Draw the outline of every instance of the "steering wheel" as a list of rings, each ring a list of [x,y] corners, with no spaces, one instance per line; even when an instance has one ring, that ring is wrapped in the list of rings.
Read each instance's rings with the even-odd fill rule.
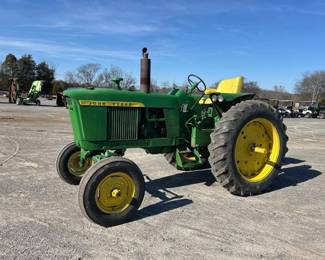
[[[191,94],[196,87],[200,92],[204,92],[206,89],[206,85],[204,81],[198,76],[193,74],[190,74],[188,77],[188,81],[190,85],[190,92]],[[198,80],[198,82],[193,81],[195,80]],[[200,88],[200,84],[202,85]]]

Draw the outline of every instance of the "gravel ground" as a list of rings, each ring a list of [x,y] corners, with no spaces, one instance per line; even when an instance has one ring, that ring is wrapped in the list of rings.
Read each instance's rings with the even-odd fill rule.
[[[133,221],[113,228],[104,228],[91,223],[84,217],[79,209],[77,198],[78,187],[68,185],[61,181],[55,172],[55,160],[60,148],[72,140],[71,127],[66,109],[49,106],[51,102],[41,102],[47,106],[20,106],[6,103],[5,99],[0,98],[0,163],[16,152],[15,156],[0,166],[0,259],[7,259],[145,259],[254,259],[258,258],[275,259],[325,259],[325,173],[325,120],[315,119],[285,119],[288,128],[289,142],[289,150],[283,171],[269,192],[256,196],[244,198],[231,195],[214,181],[210,171],[182,172],[176,170],[166,162],[162,155],[148,155],[138,149],[127,151],[126,157],[136,162],[144,173],[146,180],[146,192],[144,202]]]

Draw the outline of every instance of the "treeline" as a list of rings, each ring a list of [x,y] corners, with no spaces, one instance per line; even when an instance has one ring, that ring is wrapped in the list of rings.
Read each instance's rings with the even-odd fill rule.
[[[253,81],[249,81],[244,84],[244,91],[254,93],[258,96],[262,98],[283,100],[304,101],[309,101],[313,103],[320,103],[325,104],[325,71],[315,71],[303,74],[301,79],[296,82],[294,90],[294,93],[290,93],[286,90],[284,86],[278,85],[274,86],[272,90],[263,89],[263,88],[259,86],[257,82]]]
[[[261,98],[270,99],[291,100],[296,100],[298,97],[298,95],[291,93],[287,92],[284,86],[280,85],[273,86],[273,88],[269,90],[270,89],[265,89],[260,86],[256,81],[248,81],[244,83],[243,92],[254,93],[259,97]]]
[[[312,100],[312,102],[317,103],[317,102],[325,104],[325,72],[324,70],[321,70],[317,71],[304,73],[302,79],[297,82],[295,88],[295,92],[299,94],[301,98],[303,98]]]
[[[18,59],[12,54],[8,54],[2,63],[0,60],[0,90],[8,91],[9,87],[14,79],[19,85],[20,91],[25,92],[29,91],[31,85],[34,80],[44,80],[42,92],[45,94],[55,94],[71,87],[105,87],[112,88],[116,87],[112,80],[114,78],[124,78],[120,85],[121,88],[135,90],[136,79],[129,73],[124,72],[122,69],[116,66],[112,66],[109,68],[104,68],[99,64],[90,63],[80,66],[74,71],[66,72],[64,80],[55,80],[55,69],[44,61],[38,64],[37,64],[32,55],[24,55]]]
[[[271,89],[266,89],[261,86],[255,81],[245,81],[244,83],[243,92],[254,93],[260,98],[280,100],[291,100],[295,102],[302,101],[309,101],[315,103],[320,103],[325,104],[325,71],[313,71],[315,72],[304,73],[301,78],[301,79],[296,82],[294,89],[294,93],[288,92],[284,86],[280,85],[276,85]],[[151,84],[153,91],[158,92],[166,93],[176,86],[174,83],[164,82],[159,85],[153,80]],[[179,85],[176,87],[186,89],[188,86],[187,81],[180,86]],[[217,82],[208,87],[216,88],[219,82]]]
[[[52,83],[52,93],[54,94],[68,88],[75,87],[94,87],[113,88],[117,87],[113,81],[112,83],[112,79],[117,78],[123,78],[123,81],[121,81],[120,86],[123,89],[136,90],[136,80],[131,73],[124,72],[122,69],[116,66],[112,66],[109,68],[102,68],[101,64],[93,63],[89,63],[78,67],[75,71],[70,71],[65,74],[65,80],[54,80]]]
[[[70,87],[101,87],[112,88],[116,87],[112,80],[114,78],[124,78],[120,85],[122,89],[134,90],[139,88],[136,84],[136,78],[130,73],[125,72],[120,68],[116,66],[112,66],[109,68],[104,68],[99,64],[95,63],[91,63],[80,66],[74,71],[66,72],[64,80],[55,80],[55,69],[50,66],[44,61],[37,64],[31,55],[24,55],[18,59],[12,54],[8,54],[0,65],[0,90],[7,90],[13,79],[18,82],[21,91],[28,91],[31,85],[34,80],[44,80],[43,92],[47,94],[54,94]],[[271,90],[265,89],[255,81],[249,81],[245,82],[243,91],[253,93],[262,98],[283,100],[304,101],[310,101],[316,103],[325,103],[325,71],[320,70],[308,73],[304,73],[301,78],[295,83],[294,93],[289,93],[284,86],[279,85],[275,86]],[[186,81],[181,86],[164,82],[159,84],[154,80],[152,80],[152,91],[166,93],[175,87],[186,89],[188,85]],[[216,87],[218,82],[210,86],[211,87]]]
[[[8,90],[11,83],[15,79],[18,84],[21,91],[27,91],[30,89],[31,85],[34,80],[44,80],[43,88],[44,92],[49,92],[51,88],[51,83],[54,79],[55,75],[55,69],[50,66],[44,61],[37,64],[31,55],[24,55],[18,59],[12,54],[8,54],[3,62],[0,63],[0,90]]]
[[[78,67],[76,71],[67,72],[65,76],[65,81],[69,84],[71,84],[88,87],[90,86],[101,87],[112,88],[116,87],[112,80],[112,79],[117,78],[123,78],[120,84],[121,88],[124,89],[135,88],[136,80],[132,75],[132,74],[124,72],[122,69],[116,66],[112,66],[109,68],[103,68],[100,64],[90,63]]]

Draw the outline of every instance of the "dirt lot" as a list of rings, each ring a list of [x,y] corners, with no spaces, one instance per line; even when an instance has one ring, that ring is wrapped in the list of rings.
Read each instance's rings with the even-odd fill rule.
[[[188,172],[184,173],[176,170],[166,162],[161,155],[147,155],[142,151],[137,149],[128,151],[125,156],[135,161],[139,165],[146,177],[146,192],[144,202],[133,222],[111,228],[103,228],[89,222],[82,214],[78,207],[77,196],[78,187],[70,186],[59,180],[55,170],[55,160],[60,148],[72,140],[71,130],[66,109],[47,106],[36,107],[11,105],[0,99],[0,163],[18,150],[18,154],[0,167],[0,258],[5,259],[17,258],[22,259],[38,258],[47,259],[78,258],[117,259],[219,259],[230,258],[234,259],[253,258],[282,259],[325,259],[325,152],[325,120],[313,119],[293,119],[285,120],[288,127],[289,149],[284,170],[270,191],[262,195],[245,198],[233,196],[214,182],[209,171]]]

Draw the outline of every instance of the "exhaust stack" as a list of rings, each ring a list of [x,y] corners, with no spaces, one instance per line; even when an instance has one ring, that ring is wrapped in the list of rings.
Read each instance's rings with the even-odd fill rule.
[[[147,48],[143,48],[142,51],[142,56],[140,64],[140,90],[146,93],[150,93],[151,81],[151,61],[149,58],[149,53],[147,52]]]

